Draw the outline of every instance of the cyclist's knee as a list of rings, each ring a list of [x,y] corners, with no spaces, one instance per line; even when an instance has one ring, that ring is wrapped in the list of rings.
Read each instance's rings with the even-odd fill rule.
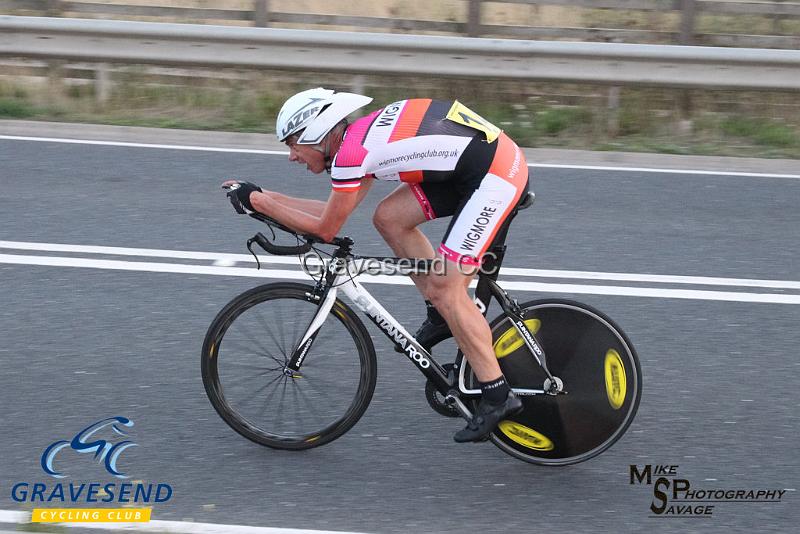
[[[427,297],[436,308],[438,310],[442,312],[452,308],[453,304],[453,297],[452,293],[443,288],[439,287],[434,284],[429,283],[426,289],[427,293]]]
[[[434,275],[427,278],[426,296],[434,305],[440,311],[457,305],[458,301],[466,294],[466,290],[460,280],[450,276]]]
[[[373,225],[382,236],[391,235],[396,228],[398,217],[396,217],[389,203],[383,200],[378,205],[373,215]]]

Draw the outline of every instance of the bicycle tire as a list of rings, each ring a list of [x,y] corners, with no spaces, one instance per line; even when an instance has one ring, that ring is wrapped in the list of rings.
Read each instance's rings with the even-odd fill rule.
[[[575,301],[563,299],[544,299],[522,303],[523,317],[543,347],[551,373],[563,380],[566,395],[521,395],[524,407],[522,412],[500,423],[489,439],[507,454],[524,461],[540,465],[561,466],[582,462],[601,454],[619,440],[633,421],[641,399],[642,381],[639,359],[627,335],[607,316],[595,308]],[[512,388],[543,389],[545,375],[505,315],[501,314],[491,322],[494,350],[504,374]],[[477,381],[467,366],[466,383],[468,388],[477,387]],[[473,410],[478,406],[474,400]]]
[[[201,354],[201,367],[204,386],[211,404],[224,421],[239,434],[256,443],[272,448],[288,450],[305,450],[331,442],[341,436],[356,424],[370,403],[376,383],[377,367],[374,346],[367,330],[353,310],[340,300],[336,300],[313,345],[303,360],[299,373],[290,377],[283,372],[283,366],[309,324],[303,320],[314,316],[318,305],[308,297],[314,291],[312,286],[300,283],[280,282],[256,287],[237,296],[220,311],[207,330]],[[253,367],[260,370],[252,379],[261,381],[260,392],[264,394],[261,416],[256,417],[244,410],[245,405],[237,400],[240,385],[226,376],[238,366]],[[268,429],[263,421],[269,408],[271,418],[283,407],[287,389],[292,393],[295,418],[271,422]],[[328,374],[322,374],[328,369],[335,372],[336,384],[330,397],[321,400],[320,388]],[[348,365],[358,377],[351,400],[340,371]],[[294,430],[298,420],[311,417],[311,412],[321,423],[321,428]],[[280,350],[276,354],[264,348],[266,333]],[[271,326],[264,318],[265,313],[277,313],[280,319]],[[282,325],[290,320],[295,333],[287,337]],[[243,346],[244,363],[237,362],[235,350]],[[326,410],[334,414],[330,423],[316,410]],[[341,415],[337,411],[336,400],[348,405]],[[281,317],[283,310],[291,305],[293,311],[289,317]],[[328,335],[338,336],[334,347],[328,341]],[[278,403],[269,402],[277,392],[282,396]],[[358,358],[352,360],[348,337]],[[311,387],[311,370],[319,370]],[[239,343],[243,336],[250,343]],[[278,336],[272,328],[281,329]],[[244,380],[252,378],[246,373]]]

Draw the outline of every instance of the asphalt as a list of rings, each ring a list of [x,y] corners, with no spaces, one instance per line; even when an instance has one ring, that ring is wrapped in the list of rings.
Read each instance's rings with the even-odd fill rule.
[[[373,330],[380,375],[374,399],[361,421],[339,441],[302,453],[270,450],[247,441],[230,430],[211,408],[200,380],[199,351],[207,326],[227,301],[255,284],[248,278],[0,264],[0,321],[4,334],[0,355],[4,370],[0,375],[0,509],[23,509],[10,499],[10,487],[21,481],[53,483],[38,464],[43,448],[106,416],[123,415],[135,420],[138,445],[123,457],[134,479],[170,483],[175,496],[153,510],[157,519],[380,533],[550,530],[640,532],[789,532],[797,523],[796,491],[788,491],[780,503],[716,503],[712,518],[651,518],[652,487],[630,483],[629,465],[670,464],[695,488],[797,489],[800,465],[794,438],[799,420],[797,335],[800,307],[789,305],[564,294],[602,309],[627,331],[642,358],[644,389],[639,415],[621,442],[590,462],[564,468],[541,468],[514,460],[489,444],[456,445],[450,436],[461,424],[433,413],[424,400],[420,375]],[[799,281],[800,181],[795,179],[658,172],[541,168],[532,172],[537,205],[513,223],[507,265],[515,267]],[[326,198],[326,177],[311,176],[279,155],[208,152],[0,140],[0,240],[243,253],[245,240],[259,227],[232,212],[217,187],[224,177],[242,177],[290,194]],[[345,227],[364,253],[388,252],[370,223],[371,209],[391,187],[381,183]],[[410,329],[422,319],[421,301],[408,286],[374,286],[369,289]],[[240,141],[221,135],[147,131],[119,141],[239,147]],[[74,138],[90,138],[81,126],[1,122],[0,134],[62,137],[72,128]],[[81,459],[65,460],[73,481],[106,480],[99,467]],[[790,162],[763,161],[757,172],[796,173]],[[714,162],[714,171],[744,172],[745,162]],[[434,240],[445,227],[436,221],[426,231]],[[665,167],[655,157],[629,166]],[[544,296],[522,292],[521,300]],[[693,159],[681,168],[697,168]]]

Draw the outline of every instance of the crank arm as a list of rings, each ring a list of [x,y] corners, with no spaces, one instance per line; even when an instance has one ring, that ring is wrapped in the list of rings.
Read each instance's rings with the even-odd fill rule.
[[[455,408],[461,416],[463,418],[468,421],[472,420],[473,414],[469,409],[463,402],[460,398],[452,393],[448,393],[445,397],[445,403],[449,405],[454,406]]]

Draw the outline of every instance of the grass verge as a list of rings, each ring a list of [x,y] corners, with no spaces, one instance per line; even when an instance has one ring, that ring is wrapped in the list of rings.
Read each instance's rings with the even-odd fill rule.
[[[457,98],[504,130],[523,146],[691,154],[800,158],[800,102],[795,94],[773,94],[623,88],[617,107],[610,110],[607,87],[539,84],[532,89],[528,84],[444,79],[407,89],[384,78],[381,85],[371,86],[368,78],[362,91],[374,97],[374,108],[405,97]],[[96,102],[93,85],[67,85],[60,88],[4,82],[0,86],[0,118],[24,119],[189,129],[273,133],[275,117],[284,99],[298,90],[323,84],[341,90],[352,90],[340,79],[300,79],[291,82],[265,75],[247,80],[222,81],[192,80],[185,86],[157,84],[134,69],[117,76],[110,99],[101,105]],[[686,101],[691,102],[691,112],[686,112]]]

